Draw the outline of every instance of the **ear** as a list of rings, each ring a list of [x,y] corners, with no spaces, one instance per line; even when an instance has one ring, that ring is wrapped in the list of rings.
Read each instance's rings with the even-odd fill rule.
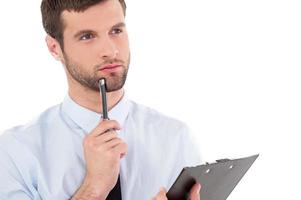
[[[45,40],[47,44],[48,49],[51,54],[56,60],[61,61],[63,60],[63,55],[62,50],[58,41],[49,35],[47,35],[45,39]]]

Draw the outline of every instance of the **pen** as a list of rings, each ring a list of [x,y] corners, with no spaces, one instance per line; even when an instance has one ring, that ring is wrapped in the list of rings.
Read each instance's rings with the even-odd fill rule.
[[[100,92],[102,103],[103,119],[109,119],[108,116],[107,104],[106,91],[106,82],[104,78],[101,78],[99,81],[99,86]]]
[[[109,120],[108,113],[107,105],[106,90],[106,82],[104,78],[101,78],[99,81],[99,86],[102,103],[103,117],[103,119]],[[120,157],[120,158],[124,157],[125,154],[121,154]],[[108,129],[110,130],[106,130],[109,131],[116,131],[113,129]]]

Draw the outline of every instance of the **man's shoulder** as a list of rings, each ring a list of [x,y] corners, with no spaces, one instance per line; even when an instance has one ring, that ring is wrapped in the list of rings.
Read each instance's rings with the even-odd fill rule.
[[[5,181],[18,181],[25,185],[24,180],[29,181],[36,179],[37,172],[39,164],[38,163],[42,156],[41,152],[45,149],[47,150],[44,143],[48,141],[43,131],[43,126],[48,123],[49,124],[56,117],[59,106],[57,105],[47,109],[34,119],[28,123],[23,125],[16,126],[7,130],[0,134],[0,170],[1,178]]]
[[[188,127],[186,123],[178,119],[171,116],[165,114],[155,109],[145,105],[132,101],[131,100],[132,106],[132,107],[130,115],[134,120],[139,122],[145,125],[160,127],[164,129],[174,130],[176,129],[184,131],[185,129],[185,132],[188,131]]]
[[[30,142],[30,140],[39,140],[39,136],[40,138],[42,133],[43,127],[44,127],[53,122],[58,118],[59,113],[60,105],[56,105],[49,108],[44,111],[39,115],[25,124],[12,127],[12,128],[6,130],[2,133],[0,135],[0,145],[2,148],[6,147],[15,148],[26,143],[26,142]]]

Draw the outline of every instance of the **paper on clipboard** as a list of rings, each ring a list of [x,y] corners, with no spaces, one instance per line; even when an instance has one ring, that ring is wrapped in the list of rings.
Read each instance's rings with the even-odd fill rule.
[[[169,200],[184,200],[188,199],[188,194],[192,186],[197,182],[201,183],[202,189],[201,187],[200,200],[226,200],[235,187],[251,166],[259,155],[258,154],[249,157],[232,160],[228,159],[223,159],[219,160],[215,163],[202,165],[194,167],[188,167],[184,168],[171,188],[168,192],[167,196]]]

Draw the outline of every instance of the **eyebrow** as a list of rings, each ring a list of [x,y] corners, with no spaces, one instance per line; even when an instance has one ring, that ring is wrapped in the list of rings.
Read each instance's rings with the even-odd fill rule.
[[[88,29],[83,29],[85,30],[81,30],[75,33],[77,34],[74,34],[74,38],[77,38],[82,35],[86,33],[95,33],[95,31]],[[126,26],[124,22],[119,22],[121,23],[118,23],[112,26],[111,29],[114,29],[124,27]]]
[[[121,23],[118,23],[111,28],[112,29],[124,27],[126,26],[124,22],[119,22]]]

